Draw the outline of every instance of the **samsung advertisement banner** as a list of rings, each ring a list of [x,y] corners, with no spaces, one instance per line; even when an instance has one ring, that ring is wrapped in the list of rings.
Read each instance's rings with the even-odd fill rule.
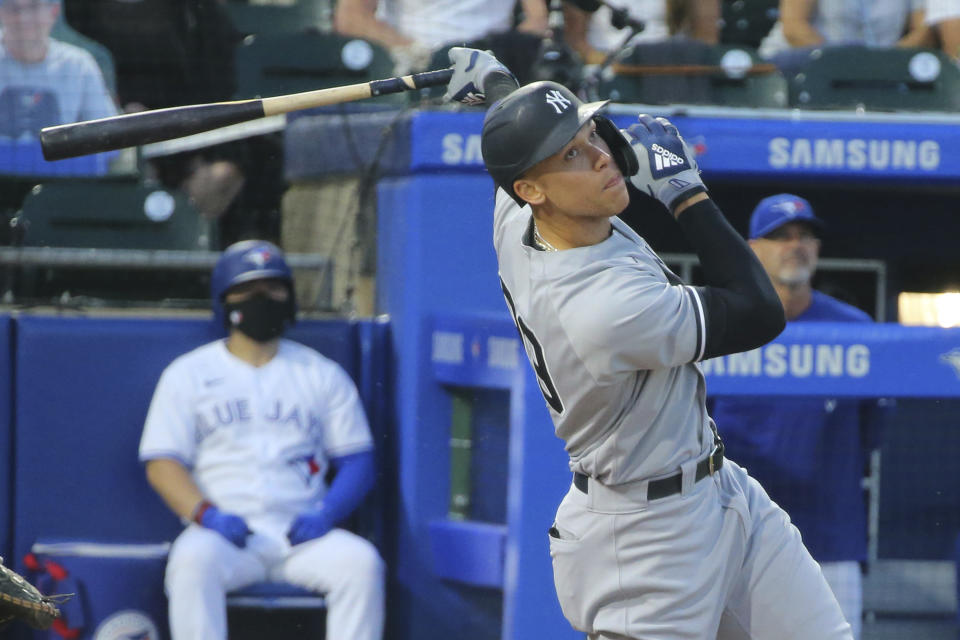
[[[913,182],[942,182],[960,178],[960,156],[944,152],[960,145],[960,128],[942,119],[876,115],[830,120],[815,116],[776,111],[766,118],[755,116],[749,120],[737,117],[675,114],[663,111],[678,127],[697,152],[701,169],[714,174],[778,176],[811,179],[909,180]],[[480,142],[483,114],[480,110],[465,112],[419,112],[411,118],[411,171],[483,170]],[[635,121],[635,115],[624,115],[625,107],[617,106],[612,116],[619,127],[625,128]]]
[[[756,350],[709,359],[701,363],[709,395],[778,395],[847,397],[960,397],[960,330],[923,327],[905,327],[897,324],[809,323],[794,322],[776,340]],[[437,380],[452,384],[479,384],[502,388],[510,386],[517,366],[530,366],[521,351],[516,358],[507,352],[521,349],[521,343],[507,316],[502,319],[450,316],[435,318],[431,344],[431,359]]]

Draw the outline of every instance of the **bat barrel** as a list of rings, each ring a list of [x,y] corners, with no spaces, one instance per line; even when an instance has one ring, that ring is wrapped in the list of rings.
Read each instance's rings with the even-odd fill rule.
[[[194,134],[229,125],[264,117],[261,99],[233,102],[177,107],[124,115],[95,120],[44,128],[40,133],[41,148],[45,159],[51,161],[150,143]]]
[[[289,111],[357,100],[385,94],[445,84],[449,81],[453,73],[453,69],[443,69],[365,83],[261,99],[186,106],[155,110],[45,128],[40,131],[41,147],[45,158],[50,161],[135,146],[182,137]]]

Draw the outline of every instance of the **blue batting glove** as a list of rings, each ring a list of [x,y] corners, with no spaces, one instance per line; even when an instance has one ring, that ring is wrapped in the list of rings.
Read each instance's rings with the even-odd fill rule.
[[[621,132],[630,144],[638,160],[639,171],[629,179],[633,185],[663,203],[672,212],[675,206],[688,197],[706,190],[700,176],[694,152],[680,135],[676,127],[665,118],[655,118],[641,113],[638,123]]]
[[[292,545],[296,545],[322,536],[329,532],[333,527],[333,523],[325,510],[321,509],[308,511],[301,514],[294,520],[287,535],[289,540]]]
[[[245,548],[247,538],[252,532],[242,518],[236,515],[223,512],[213,505],[208,505],[200,515],[198,522],[203,526],[217,532],[236,546],[240,548]]]

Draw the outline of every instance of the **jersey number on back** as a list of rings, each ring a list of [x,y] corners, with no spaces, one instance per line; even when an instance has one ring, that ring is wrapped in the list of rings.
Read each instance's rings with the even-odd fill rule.
[[[534,333],[517,313],[511,294],[501,279],[500,284],[510,311],[525,347],[526,352],[536,374],[541,391],[548,405],[558,414],[563,414],[564,407],[547,368],[542,347]]]

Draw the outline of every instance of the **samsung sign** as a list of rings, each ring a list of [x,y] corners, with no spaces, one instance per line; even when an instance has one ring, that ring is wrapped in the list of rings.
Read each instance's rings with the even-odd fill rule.
[[[762,377],[776,378],[789,377],[801,379],[813,377],[822,378],[862,378],[870,374],[870,348],[863,344],[785,344],[773,343],[745,353],[733,354],[704,361],[701,366],[705,375],[716,377]]]
[[[940,144],[935,140],[902,140],[822,138],[795,138],[777,137],[770,140],[768,146],[768,160],[770,167],[777,169],[839,169],[881,171],[893,169],[903,170],[934,171],[940,167],[941,155]]]
[[[706,391],[713,396],[729,395],[752,396],[762,395],[838,397],[893,397],[960,398],[960,328],[911,327],[888,323],[796,322],[790,322],[775,341],[748,352],[731,354],[707,360],[699,364],[706,380]],[[433,321],[429,358],[435,379],[446,384],[508,389],[520,379],[513,374],[523,372],[529,384],[538,384],[520,345],[516,329],[508,314],[475,316],[467,314],[438,315]]]
[[[481,149],[481,134],[448,133],[442,137],[442,149],[441,156],[443,165],[483,165],[483,160]]]
[[[954,122],[946,120],[916,121],[891,117],[876,121],[842,118],[835,121],[822,119],[798,120],[792,117],[751,119],[670,114],[688,141],[697,150],[700,167],[707,173],[741,174],[863,177],[867,180],[884,180],[890,178],[954,182],[960,178],[960,156],[947,151],[960,144],[960,117]],[[483,112],[440,112],[424,111],[411,116],[409,169],[413,172],[461,170],[471,173],[484,173],[481,143]],[[636,121],[636,114],[624,115],[614,113],[617,126],[626,127]]]

